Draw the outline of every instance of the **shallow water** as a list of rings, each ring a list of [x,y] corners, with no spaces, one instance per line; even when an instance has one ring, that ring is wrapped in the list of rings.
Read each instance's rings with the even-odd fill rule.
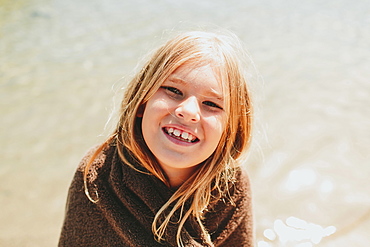
[[[104,128],[114,103],[119,101],[122,86],[140,59],[173,30],[182,30],[203,25],[212,25],[230,29],[237,33],[246,45],[259,71],[253,79],[257,114],[255,142],[247,165],[253,185],[255,202],[256,236],[260,246],[337,246],[366,246],[370,241],[369,192],[370,102],[370,48],[370,3],[366,1],[333,0],[323,1],[264,0],[260,1],[147,1],[129,1],[107,0],[103,1],[41,0],[0,0],[0,94],[1,126],[0,135],[2,163],[0,167],[0,246],[51,246],[56,245],[63,217],[67,188],[80,158],[89,147],[101,141],[109,131]],[[334,226],[337,232],[318,241],[320,227]],[[303,228],[303,222],[316,224],[316,228]]]

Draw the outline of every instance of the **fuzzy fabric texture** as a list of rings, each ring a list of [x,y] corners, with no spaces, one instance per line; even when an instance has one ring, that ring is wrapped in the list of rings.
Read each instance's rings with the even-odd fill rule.
[[[96,149],[90,150],[81,162],[76,172],[69,190],[66,208],[65,218],[59,241],[59,246],[111,246],[138,247],[177,246],[175,237],[176,233],[176,224],[170,225],[166,240],[159,243],[155,240],[151,229],[153,220],[156,213],[174,192],[154,176],[139,172],[129,166],[122,163],[117,153],[116,147],[111,146],[97,156],[92,165],[88,179],[88,185],[90,193],[93,199],[98,199],[96,203],[91,202],[84,193],[83,171],[86,163]],[[253,247],[253,231],[250,188],[248,177],[239,171],[236,180],[230,191],[232,200],[236,205],[231,204],[229,199],[220,200],[209,206],[204,215],[204,223],[211,237],[214,247]],[[185,247],[211,246],[204,243],[204,238],[200,233],[199,225],[191,217],[186,224],[182,235]]]

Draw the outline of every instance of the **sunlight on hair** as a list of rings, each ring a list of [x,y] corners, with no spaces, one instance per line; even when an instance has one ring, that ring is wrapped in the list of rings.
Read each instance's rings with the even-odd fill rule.
[[[323,238],[331,235],[336,232],[336,227],[332,226],[329,226],[325,228],[319,225],[312,223],[306,221],[295,217],[289,217],[284,222],[279,219],[275,220],[273,227],[273,229],[268,229],[264,230],[263,234],[266,239],[258,242],[258,247],[273,247],[282,246],[286,247],[290,246],[299,247],[312,247],[320,243]]]

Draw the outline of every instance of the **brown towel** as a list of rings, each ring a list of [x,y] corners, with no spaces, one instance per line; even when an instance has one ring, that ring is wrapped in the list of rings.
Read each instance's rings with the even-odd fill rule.
[[[95,200],[94,188],[96,189],[99,200],[95,203],[90,202],[84,192],[83,171],[85,165],[95,150],[91,150],[83,159],[73,179],[68,196],[64,223],[59,241],[59,246],[75,247],[80,246],[127,246],[138,247],[177,246],[174,235],[176,231],[175,224],[169,227],[169,236],[165,242],[158,243],[154,238],[151,227],[155,214],[171,196],[173,192],[154,176],[141,173],[122,163],[116,151],[116,147],[111,146],[96,158],[92,166],[92,176],[89,180],[89,190]],[[238,171],[237,181],[232,190],[232,199],[237,206],[233,206],[228,200],[220,200],[213,205],[209,205],[209,210],[205,214],[204,223],[210,233],[214,246],[233,247],[253,247],[252,221],[250,191],[248,178]],[[207,246],[200,235],[199,227],[194,219],[189,219],[182,235],[186,247]]]

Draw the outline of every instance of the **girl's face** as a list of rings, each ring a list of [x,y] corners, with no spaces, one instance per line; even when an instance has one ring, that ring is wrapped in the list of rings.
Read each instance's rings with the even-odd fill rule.
[[[145,109],[142,115],[142,131],[145,142],[158,161],[162,168],[166,173],[170,180],[186,180],[194,171],[197,165],[204,161],[213,153],[217,146],[224,130],[227,117],[224,107],[223,91],[218,78],[211,65],[196,67],[189,64],[184,64],[174,71],[148,101],[145,106]]]

